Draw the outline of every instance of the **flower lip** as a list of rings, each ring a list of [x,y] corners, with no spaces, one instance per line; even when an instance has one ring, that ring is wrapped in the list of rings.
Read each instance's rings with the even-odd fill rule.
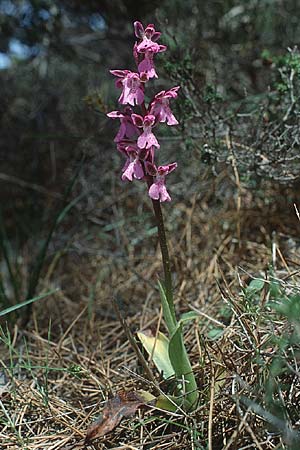
[[[155,122],[155,115],[148,114],[144,117],[139,115],[133,114],[131,116],[134,124],[138,127],[143,128],[142,134],[138,137],[137,144],[140,149],[145,149],[143,148],[149,149],[154,146],[159,149],[160,146],[155,136],[152,132],[152,127]]]
[[[144,176],[144,171],[141,163],[137,155],[133,155],[135,156],[130,156],[124,167],[123,173],[121,178],[124,182],[127,178],[128,182],[133,180],[133,178],[141,180]]]
[[[166,188],[165,183],[165,179],[166,175],[175,170],[177,166],[176,162],[166,165],[160,166],[156,169],[156,166],[153,164],[146,166],[148,173],[155,177],[153,183],[150,187],[148,192],[150,197],[154,200],[159,200],[160,202],[171,201],[171,198]],[[154,173],[155,169],[157,173]]]

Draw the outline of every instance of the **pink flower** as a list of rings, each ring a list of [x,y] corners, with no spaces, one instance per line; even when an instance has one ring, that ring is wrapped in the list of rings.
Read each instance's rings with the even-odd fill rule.
[[[137,20],[134,24],[135,34],[137,38],[141,39],[141,42],[138,44],[136,49],[138,53],[143,53],[149,50],[155,53],[159,52],[159,44],[155,43],[160,37],[162,33],[155,31],[154,25],[152,24],[147,25],[146,29],[144,29],[142,24]]]
[[[134,24],[135,34],[141,41],[140,43],[135,43],[134,48],[134,57],[138,65],[138,69],[140,73],[145,72],[149,79],[154,77],[156,78],[158,77],[155,70],[153,60],[153,55],[157,53],[165,51],[168,48],[164,45],[161,45],[156,42],[160,37],[161,33],[156,31],[153,24],[149,24],[144,31],[143,25],[139,22],[137,20]],[[144,59],[138,64],[138,55],[139,53],[144,55]]]
[[[157,51],[147,50],[143,52],[144,56],[144,58],[138,65],[138,69],[140,74],[144,73],[146,74],[148,79],[154,78],[152,77],[158,78],[154,65],[153,56],[155,53],[165,51],[167,47],[160,45],[158,50]]]
[[[154,78],[158,78],[158,76],[155,69],[153,58],[153,53],[151,52],[146,51],[144,55],[144,59],[138,64],[138,69],[140,73],[145,72],[147,75],[149,79]]]
[[[156,168],[155,165],[146,163],[146,168],[148,172],[152,175],[155,170],[156,169],[156,175],[154,175],[155,182],[150,186],[148,193],[150,197],[154,200],[158,200],[161,202],[167,201],[171,201],[171,198],[166,188],[165,183],[165,177],[174,170],[177,168],[177,162],[168,165],[160,166],[157,169]]]
[[[119,142],[125,139],[130,139],[134,136],[138,134],[139,134],[139,130],[137,128],[133,123],[131,116],[133,112],[132,108],[128,107],[125,107],[123,112],[117,111],[113,111],[107,114],[107,116],[114,119],[115,118],[119,118],[121,123],[120,129],[114,139],[114,141],[118,143]]]
[[[125,170],[123,172],[122,177],[121,177],[124,182],[127,178],[127,180],[132,181],[134,177],[136,179],[141,179],[144,177],[144,173],[142,165],[139,159],[137,157],[128,160],[126,166],[126,168],[124,167]]]
[[[155,136],[152,132],[152,128],[155,123],[155,119],[154,115],[148,114],[144,117],[136,114],[132,114],[132,119],[134,124],[139,128],[143,128],[142,134],[138,137],[137,144],[140,149],[145,149],[143,148],[149,149],[153,146],[157,148],[161,148]]]
[[[113,75],[119,78],[116,82],[116,86],[123,89],[123,90],[118,100],[121,104],[129,104],[133,106],[136,104],[140,105],[144,100],[144,89],[143,82],[146,81],[146,76],[141,74],[135,73],[128,70],[109,70]]]
[[[144,176],[144,172],[142,164],[140,160],[139,153],[137,150],[134,146],[128,146],[126,149],[127,154],[127,158],[128,158],[123,168],[122,180],[125,181],[127,178],[128,182],[133,180],[133,178],[138,179],[142,179]]]
[[[150,113],[156,117],[159,122],[167,122],[168,125],[177,125],[178,123],[177,119],[176,119],[171,110],[169,104],[169,100],[172,98],[176,98],[178,94],[177,93],[180,88],[181,87],[177,86],[167,91],[162,91],[155,95],[154,100],[151,102]]]

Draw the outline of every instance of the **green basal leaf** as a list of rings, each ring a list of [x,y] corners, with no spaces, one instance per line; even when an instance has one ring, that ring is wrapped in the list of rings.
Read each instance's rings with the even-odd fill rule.
[[[178,398],[171,396],[159,395],[157,398],[155,405],[156,407],[166,411],[174,412],[179,408],[176,406],[181,404],[182,402],[181,398],[179,403]]]
[[[143,390],[137,390],[136,392],[144,401],[144,402],[149,404],[151,403],[156,404],[157,400],[157,399],[154,395],[147,391]]]
[[[169,345],[169,356],[173,367],[175,371],[176,376],[179,377],[192,371],[191,366],[189,360],[186,358],[184,356],[186,352],[183,341],[182,330],[182,324],[178,324],[176,331],[173,334],[170,340]]]
[[[143,401],[149,405],[152,405],[160,409],[171,412],[175,412],[178,410],[178,406],[182,403],[182,399],[171,395],[160,394],[160,395],[156,397],[148,391],[142,390],[137,390],[136,392],[143,400]]]
[[[198,390],[196,382],[190,362],[183,340],[182,323],[179,323],[175,331],[171,337],[169,344],[169,357],[177,378],[178,378],[178,382],[185,382],[184,390],[186,399],[190,404],[192,408],[196,406],[198,399]]]
[[[163,316],[167,326],[170,335],[173,333],[176,328],[176,321],[174,309],[174,305],[170,304],[166,296],[165,290],[163,286],[159,280],[158,283],[161,298],[161,302],[163,310]]]

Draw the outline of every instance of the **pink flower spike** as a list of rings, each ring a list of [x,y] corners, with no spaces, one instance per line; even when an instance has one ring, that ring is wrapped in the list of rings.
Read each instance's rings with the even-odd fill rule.
[[[171,110],[169,104],[169,99],[177,97],[177,92],[180,87],[178,86],[173,88],[168,91],[162,91],[157,94],[154,99],[151,103],[150,112],[152,114],[157,118],[159,122],[165,122],[169,125],[177,125],[178,123],[177,119],[176,119]]]
[[[139,132],[137,128],[133,123],[131,116],[133,110],[129,107],[125,107],[123,113],[119,111],[113,111],[107,114],[107,116],[114,119],[116,118],[120,119],[121,124],[118,132],[113,141],[118,143],[125,139],[130,139],[139,134]]]
[[[142,81],[138,73],[132,72],[127,70],[121,71],[123,70],[111,70],[110,72],[114,75],[120,78],[120,80],[117,80],[116,85],[118,87],[122,87],[123,90],[118,100],[121,104],[129,104],[133,106],[137,104],[140,105],[144,100],[144,89]]]
[[[132,114],[132,119],[134,124],[138,127],[143,128],[143,132],[139,137],[137,141],[138,147],[141,149],[145,149],[143,148],[149,149],[153,146],[157,148],[161,148],[155,136],[152,132],[152,128],[155,123],[155,116],[150,114],[146,115],[144,118],[141,116],[134,114]]]
[[[171,164],[163,166],[159,166],[157,169],[157,174],[156,174],[154,183],[151,185],[148,192],[150,197],[154,200],[158,200],[161,202],[167,201],[171,201],[171,198],[166,188],[165,183],[165,179],[166,175],[170,173],[177,168],[177,164],[176,162]]]

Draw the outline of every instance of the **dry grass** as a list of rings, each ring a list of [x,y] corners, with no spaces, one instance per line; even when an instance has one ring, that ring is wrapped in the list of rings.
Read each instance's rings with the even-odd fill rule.
[[[263,378],[268,375],[265,369],[276,349],[266,345],[271,333],[279,333],[287,327],[286,322],[270,315],[265,309],[266,291],[262,292],[259,302],[251,311],[240,293],[254,275],[262,279],[273,262],[275,277],[284,281],[288,290],[297,285],[300,259],[297,253],[299,223],[291,205],[282,208],[277,192],[268,192],[269,199],[277,195],[277,203],[266,205],[263,196],[259,199],[247,191],[241,191],[241,206],[237,214],[235,202],[213,203],[212,198],[222,189],[222,181],[205,193],[197,192],[190,196],[189,202],[177,204],[175,210],[167,205],[168,226],[171,230],[171,250],[175,271],[175,286],[177,309],[182,312],[193,309],[199,312],[199,319],[186,329],[186,340],[200,388],[199,408],[192,414],[177,413],[171,414],[151,408],[123,421],[112,434],[85,447],[84,438],[88,425],[99,416],[106,399],[121,389],[129,390],[139,388],[153,391],[152,383],[147,380],[116,316],[111,299],[115,296],[132,332],[156,324],[160,317],[159,297],[156,287],[156,277],[161,271],[158,249],[151,246],[155,241],[150,227],[145,230],[145,220],[151,222],[151,217],[128,224],[127,219],[136,206],[130,198],[123,200],[124,205],[113,199],[111,223],[119,225],[106,231],[104,244],[94,240],[84,241],[84,236],[76,236],[72,253],[55,256],[50,262],[41,287],[45,290],[55,287],[61,288],[52,298],[34,306],[32,320],[26,330],[20,330],[16,324],[10,331],[3,329],[1,352],[2,364],[0,392],[1,420],[0,438],[2,450],[25,449],[31,450],[78,449],[197,449],[220,450],[257,448],[266,450],[286,448],[284,432],[274,431],[263,411],[252,406],[260,404]],[[289,376],[290,388],[284,396],[286,402],[293,405],[299,394],[299,373]],[[165,386],[151,366],[162,390]],[[220,333],[218,339],[211,338],[214,331]],[[95,224],[96,217],[90,214],[88,219]],[[250,399],[254,404],[245,404],[243,397]],[[143,213],[150,214],[149,208],[144,205]],[[258,354],[263,361],[258,362]]]

